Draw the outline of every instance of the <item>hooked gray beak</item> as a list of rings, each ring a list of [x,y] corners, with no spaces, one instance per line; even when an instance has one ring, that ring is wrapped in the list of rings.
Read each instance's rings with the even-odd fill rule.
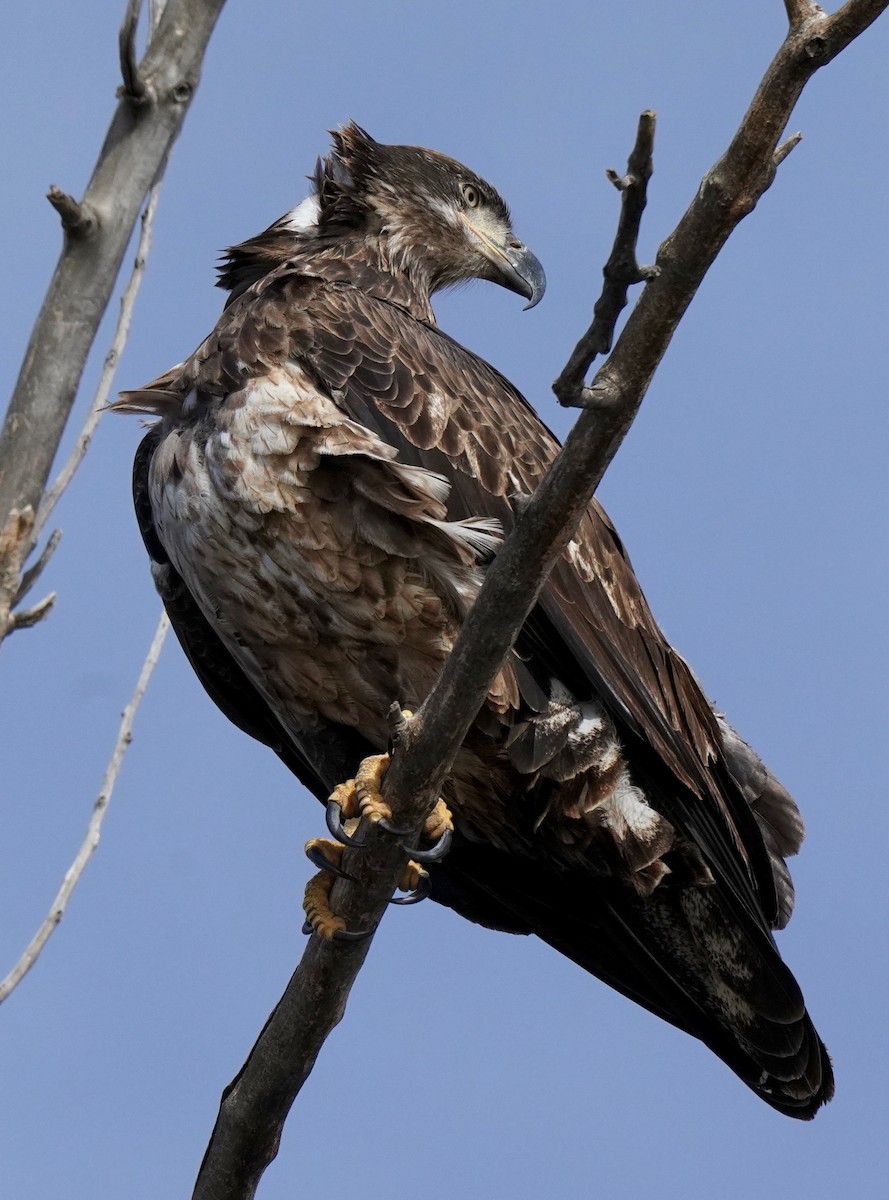
[[[529,301],[525,307],[525,311],[534,307],[543,297],[546,286],[546,279],[543,267],[535,255],[524,244],[508,245],[502,251],[504,262],[501,266],[501,283],[509,289],[521,295]]]
[[[490,235],[491,230],[486,230],[468,218],[465,213],[460,215],[470,234],[476,241],[492,269],[491,273],[483,276],[526,298],[529,302],[524,310],[534,307],[544,295],[546,284],[545,274],[542,265],[533,253],[510,233],[507,241],[503,243],[498,235],[495,241]]]

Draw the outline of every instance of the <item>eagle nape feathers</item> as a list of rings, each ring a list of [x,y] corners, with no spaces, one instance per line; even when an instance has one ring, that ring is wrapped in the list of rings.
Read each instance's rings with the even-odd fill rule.
[[[229,251],[219,276],[229,298],[213,331],[190,357],[140,390],[124,393],[115,407],[158,417],[137,450],[134,475],[135,505],[152,572],[182,647],[209,695],[233,723],[271,748],[314,795],[323,800],[368,755],[386,750],[389,705],[421,705],[459,631],[492,555],[515,519],[510,496],[533,491],[558,451],[557,441],[517,390],[497,370],[438,330],[430,301],[436,291],[472,278],[488,279],[537,304],[546,285],[540,263],[514,233],[508,208],[495,189],[459,162],[427,149],[380,144],[351,123],[333,134],[333,149],[316,167],[310,196],[261,234]],[[713,707],[652,616],[619,538],[603,509],[593,500],[485,700],[442,792],[455,826],[450,854],[428,866],[432,898],[485,927],[535,935],[653,1013],[702,1040],[767,1103],[790,1116],[809,1119],[834,1092],[830,1061],[772,936],[790,917],[794,893],[784,859],[799,849],[803,825],[791,796]]]

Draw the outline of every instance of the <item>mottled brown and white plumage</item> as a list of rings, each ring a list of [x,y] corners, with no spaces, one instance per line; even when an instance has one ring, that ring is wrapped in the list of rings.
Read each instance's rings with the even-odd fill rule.
[[[231,251],[220,278],[231,297],[215,329],[191,358],[117,405],[160,416],[138,449],[135,471],[135,502],[156,582],[186,653],[211,696],[233,722],[272,748],[319,799],[353,771],[359,758],[386,747],[388,706],[422,703],[476,593],[486,562],[513,521],[512,494],[532,492],[558,448],[552,435],[505,377],[437,329],[429,300],[436,289],[471,278],[490,278],[536,302],[544,283],[539,264],[513,234],[506,205],[491,187],[459,163],[426,149],[381,145],[349,124],[316,172],[313,196],[261,235]],[[809,1118],[832,1093],[831,1065],[770,934],[790,917],[793,891],[783,858],[799,849],[803,827],[791,797],[710,705],[687,666],[660,633],[609,518],[593,501],[489,695],[443,792],[457,825],[453,850],[432,872],[433,896],[467,917],[497,929],[535,934],[651,1011],[702,1039],[766,1101],[789,1115]]]

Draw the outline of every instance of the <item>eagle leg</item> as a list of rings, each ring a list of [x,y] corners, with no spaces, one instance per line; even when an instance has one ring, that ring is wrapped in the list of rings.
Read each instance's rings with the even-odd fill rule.
[[[362,760],[356,772],[353,794],[357,803],[359,815],[374,824],[380,823],[390,832],[395,832],[388,824],[392,817],[391,808],[381,794],[382,781],[391,761],[390,754],[368,756]]]

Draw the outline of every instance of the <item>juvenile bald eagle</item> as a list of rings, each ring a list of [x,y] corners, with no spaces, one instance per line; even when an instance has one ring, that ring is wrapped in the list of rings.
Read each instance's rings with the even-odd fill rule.
[[[380,144],[350,123],[316,171],[313,195],[259,236],[230,251],[219,281],[231,294],[217,326],[192,357],[118,404],[160,417],[138,448],[134,498],[154,577],[181,644],[210,696],[236,725],[272,748],[309,790],[322,800],[368,754],[385,749],[391,702],[413,707],[423,701],[477,592],[486,562],[513,521],[512,495],[532,492],[559,448],[555,439],[507,379],[438,329],[429,301],[436,290],[474,277],[492,280],[536,303],[545,285],[541,265],[513,233],[507,207],[495,190],[462,164],[426,149]],[[603,510],[593,501],[488,696],[443,791],[456,823],[452,851],[430,869],[433,898],[486,927],[537,936],[647,1009],[701,1039],[770,1105],[791,1116],[810,1119],[834,1089],[829,1059],[771,936],[790,916],[793,890],[783,858],[799,849],[803,826],[790,795],[714,710],[650,614],[622,545]]]

